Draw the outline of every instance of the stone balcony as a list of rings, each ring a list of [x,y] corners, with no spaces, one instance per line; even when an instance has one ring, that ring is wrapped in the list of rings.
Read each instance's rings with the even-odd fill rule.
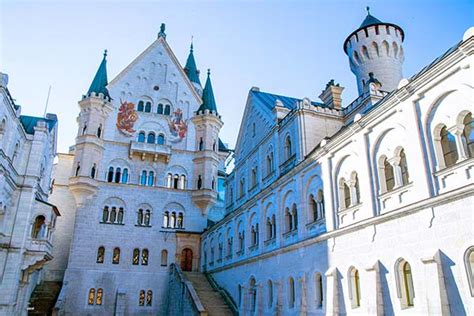
[[[37,239],[29,238],[26,245],[26,249],[30,252],[39,253],[43,254],[47,256],[51,256],[52,258],[52,251],[53,247],[49,240],[45,239]]]
[[[159,158],[163,158],[167,162],[169,161],[171,154],[171,145],[164,145],[153,143],[139,142],[135,141],[131,141],[130,146],[130,150],[129,154],[131,159],[135,155],[140,156],[141,160],[144,160],[148,157],[153,159],[153,161],[158,161]]]

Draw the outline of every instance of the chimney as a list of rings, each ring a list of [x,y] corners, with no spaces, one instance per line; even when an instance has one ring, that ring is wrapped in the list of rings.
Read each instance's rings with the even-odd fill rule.
[[[335,109],[340,110],[342,106],[342,100],[341,96],[344,89],[344,87],[342,87],[338,84],[334,84],[334,79],[331,79],[327,84],[325,90],[323,90],[319,97],[323,102],[326,105],[331,108]]]

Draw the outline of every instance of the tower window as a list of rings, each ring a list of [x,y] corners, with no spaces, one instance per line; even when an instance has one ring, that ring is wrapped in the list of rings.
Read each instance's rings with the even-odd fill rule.
[[[140,100],[138,103],[137,107],[137,111],[139,112],[143,112],[144,110],[144,102]]]
[[[171,109],[170,105],[167,104],[165,107],[164,111],[164,115],[170,115]]]
[[[146,102],[145,107],[145,112],[150,113],[151,111],[151,102]]]
[[[158,105],[157,112],[159,114],[163,114],[163,104],[159,103]]]

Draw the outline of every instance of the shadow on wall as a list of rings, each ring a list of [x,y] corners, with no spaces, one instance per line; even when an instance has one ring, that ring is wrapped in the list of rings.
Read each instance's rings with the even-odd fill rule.
[[[455,278],[452,272],[452,268],[456,265],[447,255],[440,251],[441,264],[443,269],[444,279],[446,289],[448,298],[448,302],[450,307],[450,311],[452,315],[457,315],[461,316],[466,315],[466,311],[465,311],[463,302],[460,295],[459,290],[457,286]],[[461,270],[465,270],[463,266]]]
[[[381,287],[383,295],[383,301],[384,315],[386,316],[390,316],[394,315],[394,312],[391,298],[390,293],[390,289],[388,281],[388,278],[389,272],[385,266],[381,263],[380,264],[380,275]]]
[[[338,315],[345,315],[346,313],[346,309],[345,302],[344,297],[345,299],[345,295],[343,287],[343,283],[344,281],[345,283],[346,279],[337,269],[337,292],[338,298],[337,296],[338,304],[338,309],[337,311]]]

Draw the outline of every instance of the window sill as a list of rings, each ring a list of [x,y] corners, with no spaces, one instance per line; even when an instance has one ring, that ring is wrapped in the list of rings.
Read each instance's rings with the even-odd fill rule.
[[[438,166],[437,168],[438,170],[434,172],[434,175],[438,177],[441,176],[451,173],[456,169],[467,165],[473,162],[474,162],[474,158],[468,157],[470,158],[467,158],[457,162],[453,165],[449,167],[444,167],[441,169],[440,170]]]
[[[256,245],[253,245],[248,248],[250,252],[252,252],[256,250],[258,250],[258,244],[254,244]]]
[[[151,225],[145,225],[135,224],[136,227],[141,227],[150,228],[153,226]]]
[[[124,223],[120,223],[104,222],[102,221],[98,223],[102,224],[113,225],[117,225],[122,226],[126,224]]]
[[[264,240],[264,244],[265,246],[274,245],[276,242],[276,238],[274,237],[270,239],[269,239],[265,241]]]
[[[362,203],[360,202],[354,205],[352,205],[346,208],[340,209],[338,210],[338,214],[343,214],[348,213],[361,207],[362,205]]]
[[[396,194],[406,190],[412,187],[413,186],[413,182],[410,182],[406,184],[398,187],[396,187],[390,191],[384,192],[380,194],[379,195],[379,199],[385,199],[385,198]]]
[[[287,239],[291,237],[296,236],[298,231],[297,229],[293,229],[293,230],[287,232],[283,234],[283,236],[286,240]]]
[[[319,219],[310,223],[306,224],[306,228],[309,230],[315,227],[325,223],[325,219],[324,218],[320,218],[322,219]]]

